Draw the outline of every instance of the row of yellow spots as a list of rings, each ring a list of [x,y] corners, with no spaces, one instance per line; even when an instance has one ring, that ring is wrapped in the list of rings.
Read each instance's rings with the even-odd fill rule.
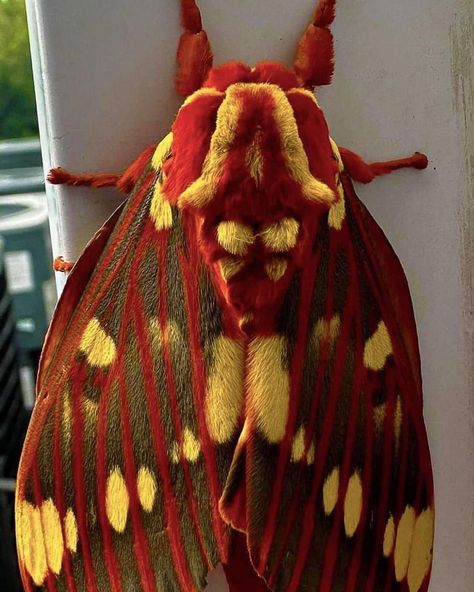
[[[59,513],[52,499],[46,499],[39,508],[26,501],[19,502],[16,511],[16,526],[18,553],[20,561],[32,578],[36,585],[42,585],[47,576],[48,570],[57,575],[61,572],[64,550],[67,549],[74,554],[77,550],[78,538],[77,522],[73,510],[69,507],[62,523]]]
[[[350,538],[353,537],[359,525],[362,512],[363,502],[363,488],[360,473],[356,470],[349,479],[344,500],[344,524],[346,536]],[[336,507],[340,493],[340,469],[336,466],[326,478],[323,487],[322,495],[323,499],[323,508],[326,515],[330,516]]]
[[[130,498],[125,479],[120,468],[116,467],[110,472],[106,486],[106,514],[109,522],[116,532],[123,533],[126,527],[130,503]],[[150,513],[153,509],[156,497],[157,489],[157,485],[155,477],[153,473],[149,468],[142,466],[139,470],[137,475],[136,484],[139,501],[144,511]]]
[[[274,253],[288,252],[296,245],[299,231],[299,222],[293,218],[284,218],[276,222],[264,225],[260,232],[255,232],[251,226],[230,220],[219,223],[216,233],[218,243],[229,253],[235,257],[224,257],[220,261],[221,274],[226,282],[242,269],[245,262],[240,258],[246,255],[250,246],[254,243],[258,236],[267,249]],[[275,257],[265,264],[265,270],[268,276],[274,281],[278,281],[285,274],[287,267],[287,261],[281,257]]]
[[[417,516],[414,507],[407,506],[397,526],[392,515],[388,519],[384,533],[383,546],[383,553],[386,558],[393,556],[396,580],[400,582],[407,578],[409,592],[419,592],[422,584],[428,574],[431,565],[434,527],[434,512],[429,508]],[[360,522],[363,504],[363,487],[360,475],[356,470],[349,479],[344,501],[344,526],[347,537],[352,538],[356,532]],[[329,474],[324,482],[322,495],[324,512],[327,516],[331,515],[337,504],[340,493],[340,469],[336,466]]]
[[[393,517],[390,517],[387,523],[384,536],[383,549],[384,556],[388,558],[394,554],[395,576],[397,581],[401,582],[407,578],[409,592],[418,592],[430,570],[432,559],[432,554],[434,530],[434,512],[429,507],[417,516],[414,507],[407,506],[396,528]]]

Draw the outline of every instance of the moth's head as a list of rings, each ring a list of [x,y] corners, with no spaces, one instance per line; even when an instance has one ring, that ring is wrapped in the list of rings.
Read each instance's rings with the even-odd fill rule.
[[[336,186],[337,164],[334,157],[325,118],[309,86],[332,75],[332,54],[328,56],[323,69],[321,55],[317,71],[308,61],[314,54],[314,30],[323,31],[323,37],[327,42],[328,29],[311,25],[300,43],[293,71],[276,62],[262,62],[253,67],[235,61],[213,69],[206,34],[201,30],[183,35],[178,53],[180,64],[177,87],[188,95],[173,124],[172,156],[164,165],[165,181],[163,187],[166,197],[195,222],[197,243],[211,271],[213,280],[223,297],[241,318],[250,318],[267,313],[287,290],[294,272],[303,262],[323,216],[338,198]],[[185,26],[190,24],[182,13]],[[194,30],[200,23],[193,22]]]

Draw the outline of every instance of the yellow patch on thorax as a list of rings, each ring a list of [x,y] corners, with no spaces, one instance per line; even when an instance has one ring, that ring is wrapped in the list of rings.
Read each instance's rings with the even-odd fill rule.
[[[270,337],[261,337],[251,340],[248,347],[248,370],[247,379],[249,408],[256,424],[263,436],[271,443],[278,443],[284,438],[289,409],[289,374],[283,365],[288,345],[285,337],[275,335]]]
[[[227,89],[226,96],[218,110],[216,120],[216,127],[211,139],[210,148],[203,165],[201,176],[192,183],[180,196],[178,202],[179,207],[188,204],[195,207],[203,207],[213,199],[229,152],[234,140],[243,105],[241,100],[233,85]]]
[[[89,322],[82,336],[79,347],[80,351],[84,353],[90,365],[98,367],[106,367],[111,365],[115,359],[116,355],[116,347],[112,338],[105,332],[97,318],[92,318]]]
[[[127,521],[129,506],[129,496],[125,480],[119,467],[115,467],[111,472],[107,480],[106,491],[106,513],[112,527],[119,533],[123,533],[125,529]]]
[[[244,108],[246,96],[267,94],[273,102],[273,114],[279,133],[285,165],[291,177],[301,186],[303,194],[306,198],[330,206],[335,200],[335,195],[328,185],[314,177],[310,172],[309,163],[299,132],[293,110],[283,90],[276,85],[265,83],[236,83],[227,88],[224,99],[217,112],[216,127],[211,139],[209,151],[205,158],[201,174],[181,195],[178,201],[179,207],[187,204],[197,207],[202,207],[209,203],[214,197],[228,157],[235,140],[239,121]],[[245,160],[251,164],[251,174],[258,180],[261,176],[261,162],[259,156],[255,157],[255,148],[251,146]]]
[[[375,332],[367,341],[364,348],[364,364],[366,368],[377,371],[383,369],[386,363],[387,358],[393,353],[391,339],[384,321],[380,321]]]
[[[282,258],[275,257],[265,264],[265,270],[268,276],[272,281],[276,282],[280,280],[284,275],[286,271],[288,266],[288,262]]]
[[[243,268],[244,264],[243,260],[232,257],[224,257],[219,260],[219,266],[222,277],[227,282]]]
[[[258,128],[253,139],[246,152],[245,163],[247,168],[257,187],[260,185],[263,177],[264,167],[264,163],[261,144],[262,132],[260,128]]]
[[[207,383],[205,412],[207,425],[211,438],[220,445],[229,441],[237,428],[239,418],[241,414],[244,400],[244,351],[242,343],[220,334],[211,344],[211,361]]]
[[[296,245],[299,231],[299,224],[296,219],[287,217],[280,220],[278,222],[267,225],[263,228],[259,235],[265,246],[270,250],[274,252],[286,252],[290,250]]]
[[[233,255],[237,255],[241,256],[247,253],[249,246],[253,244],[255,237],[253,230],[250,226],[231,220],[220,222],[217,228],[217,241],[224,249]]]

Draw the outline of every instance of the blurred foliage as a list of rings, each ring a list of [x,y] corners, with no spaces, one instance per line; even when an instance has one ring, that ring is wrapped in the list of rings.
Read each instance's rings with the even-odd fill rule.
[[[26,18],[25,0],[0,0],[0,139],[34,136],[38,136],[37,116],[36,112],[32,70]]]

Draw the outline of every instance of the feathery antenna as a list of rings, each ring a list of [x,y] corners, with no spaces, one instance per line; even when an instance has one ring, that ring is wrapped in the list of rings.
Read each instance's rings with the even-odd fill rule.
[[[201,14],[195,0],[181,0],[181,18],[182,26],[184,30],[180,38],[177,54],[178,70],[176,77],[176,88],[179,95],[184,96],[188,96],[201,87],[205,80],[209,71],[212,67],[213,60],[211,47],[206,33],[202,28],[202,23]]]
[[[294,69],[304,85],[312,87],[330,84],[334,71],[334,45],[333,36],[329,28],[335,19],[336,7],[336,0],[320,0],[315,10],[313,19],[300,39],[298,43]]]

